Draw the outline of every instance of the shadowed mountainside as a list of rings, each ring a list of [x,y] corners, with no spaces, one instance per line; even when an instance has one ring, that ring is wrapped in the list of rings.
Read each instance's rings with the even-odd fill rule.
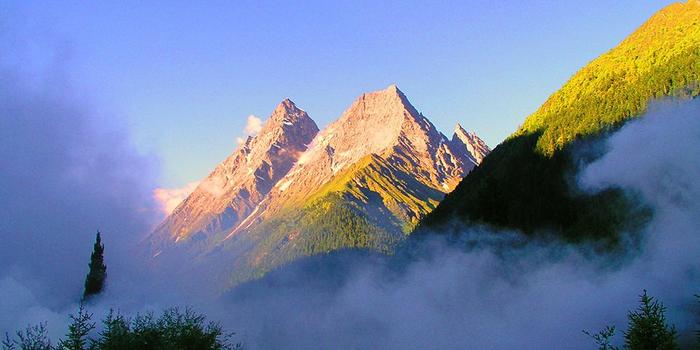
[[[643,113],[650,101],[668,96],[690,98],[697,96],[700,89],[700,1],[692,0],[685,3],[675,3],[661,10],[616,47],[593,61],[579,71],[524,122],[522,127],[487,156],[481,165],[467,176],[419,225],[418,232],[451,232],[451,221],[486,223],[500,227],[519,229],[526,233],[550,229],[562,233],[565,240],[576,241],[592,238],[607,238],[614,242],[617,233],[642,223],[649,213],[643,208],[635,207],[624,192],[613,189],[592,196],[576,191],[573,175],[581,164],[593,160],[599,152],[589,149],[596,139]]]

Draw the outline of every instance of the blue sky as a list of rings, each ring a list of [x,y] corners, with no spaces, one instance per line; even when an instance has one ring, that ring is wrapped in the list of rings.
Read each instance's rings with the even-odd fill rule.
[[[610,49],[670,1],[458,1],[452,2],[336,1],[220,1],[7,1],[0,3],[0,32],[5,40],[2,47],[27,52],[27,65],[57,56],[67,59],[67,71],[89,101],[126,122],[140,151],[158,156],[162,162],[162,186],[176,187],[201,178],[234,149],[250,113],[265,118],[282,99],[290,97],[322,127],[338,117],[358,95],[396,83],[415,106],[449,137],[456,121],[479,134],[493,147],[509,134],[554,91],[587,62]]]

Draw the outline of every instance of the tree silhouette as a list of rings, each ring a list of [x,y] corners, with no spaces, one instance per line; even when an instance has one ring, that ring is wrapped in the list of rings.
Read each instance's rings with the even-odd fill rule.
[[[611,344],[616,332],[616,328],[613,326],[606,326],[604,329],[594,334],[584,330],[583,333],[587,335],[593,339],[598,347],[598,350],[619,350],[619,348]]]
[[[46,326],[46,323],[42,323],[33,326],[29,326],[23,331],[17,331],[15,339],[10,339],[9,334],[5,333],[5,338],[2,342],[2,350],[23,350],[27,349],[32,350],[54,350],[51,344]]]
[[[665,313],[666,307],[647,294],[645,289],[643,293],[640,297],[640,305],[637,310],[630,312],[628,315],[629,324],[628,329],[624,334],[625,342],[625,349],[636,350],[664,350],[679,349],[678,345],[676,341],[677,333],[674,327],[667,324]]]
[[[88,336],[91,330],[95,328],[95,323],[91,321],[92,315],[86,311],[82,302],[79,307],[78,313],[70,316],[72,321],[69,327],[65,340],[61,340],[57,349],[64,350],[83,350],[87,349],[88,343]]]
[[[104,263],[104,246],[101,242],[100,232],[98,230],[94,246],[89,265],[89,271],[86,277],[83,296],[83,300],[87,300],[91,297],[101,292],[104,287],[106,276],[106,267]]]

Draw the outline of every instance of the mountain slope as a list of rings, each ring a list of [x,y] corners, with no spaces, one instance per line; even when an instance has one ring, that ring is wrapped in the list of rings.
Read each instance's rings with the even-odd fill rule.
[[[305,113],[286,100],[277,108],[263,130],[226,160],[197,188],[151,236],[165,242],[162,250],[185,248],[199,265],[219,268],[225,286],[255,278],[275,267],[302,257],[348,248],[363,248],[389,253],[415,226],[490,151],[484,142],[458,125],[451,140],[439,132],[430,121],[417,111],[394,84],[383,90],[363,94],[334,122],[319,133]]]
[[[576,171],[571,152],[575,143],[594,138],[618,127],[625,121],[642,114],[652,99],[667,96],[696,97],[700,91],[700,1],[692,0],[682,4],[673,4],[657,13],[618,46],[583,68],[545,102],[539,110],[529,117],[518,131],[487,156],[480,167],[468,175],[420,225],[420,232],[448,232],[446,223],[456,218],[467,222],[483,222],[531,233],[543,229],[553,229],[563,233],[565,238],[574,241],[592,237],[609,239],[631,222],[640,222],[647,213],[644,209],[635,208],[621,191],[610,190],[592,197],[573,191],[566,177]]]
[[[644,112],[650,99],[673,95],[697,95],[700,86],[700,0],[691,0],[686,3],[675,3],[661,10],[616,47],[593,61],[574,75],[560,90],[555,93],[532,115],[527,119],[516,135],[522,135],[537,132],[543,133],[538,142],[538,150],[548,155],[568,144],[578,137],[597,133]]]
[[[273,187],[291,168],[319,130],[316,125],[303,110],[296,107],[293,102],[287,99],[278,105],[256,137],[250,137],[241,145],[206,178],[196,188],[151,235],[152,239],[157,246],[166,245],[183,241],[203,241],[212,240],[216,235],[238,224],[249,215],[256,206],[260,203]]]
[[[231,231],[216,254],[231,256],[232,278],[234,284],[260,275],[281,264],[293,261],[299,257],[325,253],[344,248],[365,248],[387,253],[409,233],[421,218],[431,211],[448,191],[483,158],[489,148],[476,135],[467,133],[459,126],[452,141],[439,132],[432,124],[413,107],[405,96],[394,84],[386,89],[362,95],[343,114],[340,118],[318,134],[304,154],[285,177],[281,179],[269,195],[243,223]],[[463,143],[461,134],[470,136]]]
[[[264,220],[260,224],[241,235],[261,239],[249,251],[237,255],[234,264],[239,267],[232,274],[234,282],[244,281],[252,277],[257,277],[279,265],[293,261],[300,257],[326,253],[345,248],[363,248],[385,253],[391,252],[394,246],[405,238],[419,220],[436,207],[444,193],[417,181],[410,175],[397,168],[381,157],[372,154],[364,158],[321,188],[301,206],[287,208],[281,212]]]
[[[488,149],[479,149],[473,157],[466,148],[451,142],[435,128],[429,120],[416,111],[402,92],[394,84],[385,90],[364,94],[349,107],[340,118],[318,134],[304,154],[289,172],[270,193],[269,197],[247,221],[230,234],[245,230],[267,217],[271,216],[288,206],[299,206],[311,197],[323,186],[367,156],[374,154],[384,159],[425,186],[444,192],[451,190],[476,164],[475,158],[482,156]]]

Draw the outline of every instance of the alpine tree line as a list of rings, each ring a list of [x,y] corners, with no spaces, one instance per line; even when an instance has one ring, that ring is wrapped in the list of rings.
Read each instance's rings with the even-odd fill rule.
[[[83,294],[76,314],[69,315],[71,322],[65,335],[57,344],[53,345],[47,331],[47,324],[30,325],[26,329],[16,332],[13,338],[7,332],[1,342],[2,350],[120,350],[124,349],[137,350],[214,350],[241,349],[242,345],[232,343],[233,333],[226,333],[218,323],[206,321],[205,317],[188,308],[183,310],[176,308],[167,309],[157,318],[152,312],[129,317],[111,309],[101,321],[101,328],[97,329],[97,323],[93,321],[93,314],[88,312],[86,306],[104,290],[107,276],[104,258],[104,245],[98,230],[89,264],[89,270],[85,280]]]

